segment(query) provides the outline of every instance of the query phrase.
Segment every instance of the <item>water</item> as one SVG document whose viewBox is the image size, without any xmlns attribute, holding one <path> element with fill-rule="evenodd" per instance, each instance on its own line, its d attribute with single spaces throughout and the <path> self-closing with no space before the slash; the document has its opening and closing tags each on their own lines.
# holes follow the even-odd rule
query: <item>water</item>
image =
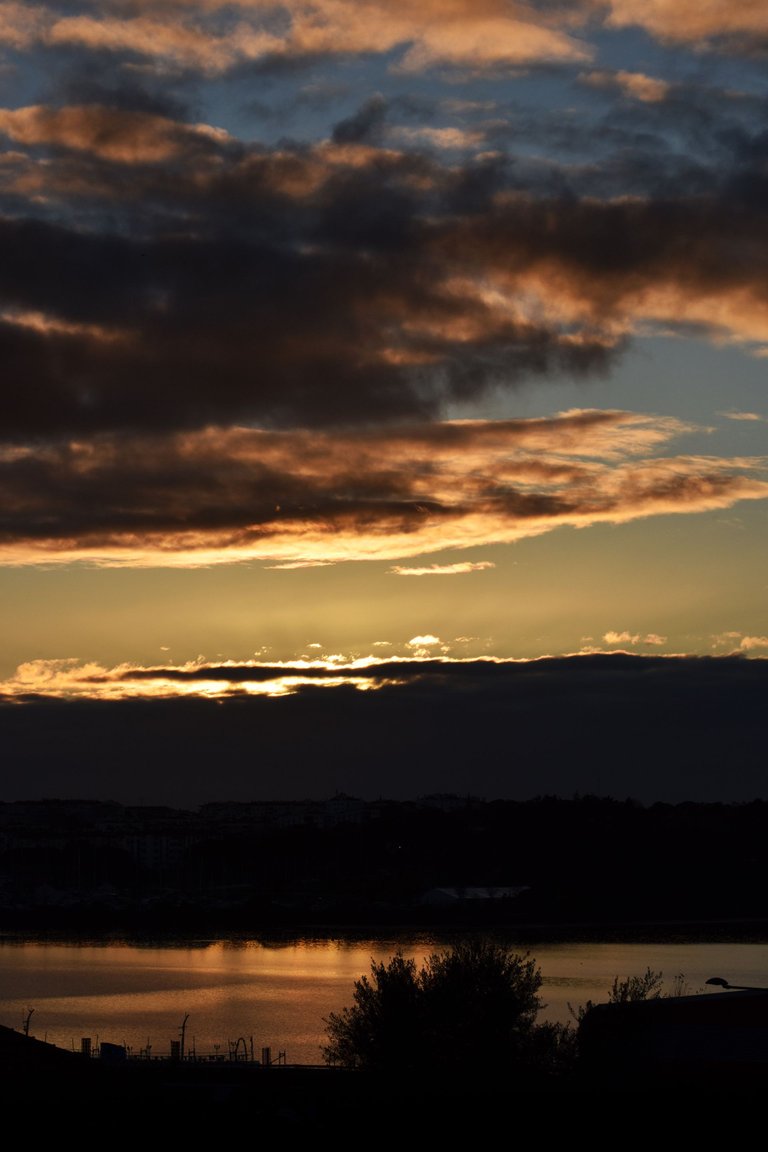
<svg viewBox="0 0 768 1152">
<path fill-rule="evenodd" d="M 194 943 L 167 944 L 44 942 L 0 938 L 0 1023 L 62 1047 L 80 1049 L 82 1039 L 124 1045 L 137 1054 L 148 1047 L 152 1056 L 168 1056 L 173 1041 L 183 1039 L 185 1052 L 229 1055 L 233 1047 L 259 1055 L 268 1046 L 273 1058 L 292 1064 L 321 1064 L 326 1015 L 352 1003 L 354 981 L 370 973 L 371 961 L 387 961 L 398 948 L 421 963 L 428 954 L 450 944 L 435 934 L 404 937 L 301 939 L 284 942 L 221 939 Z M 705 981 L 717 975 L 734 984 L 768 987 L 768 943 L 549 943 L 516 948 L 534 958 L 543 977 L 541 1021 L 573 1022 L 572 1009 L 589 1001 L 605 1001 L 614 978 L 641 975 L 649 968 L 663 975 L 665 991 L 718 992 Z"/>
</svg>

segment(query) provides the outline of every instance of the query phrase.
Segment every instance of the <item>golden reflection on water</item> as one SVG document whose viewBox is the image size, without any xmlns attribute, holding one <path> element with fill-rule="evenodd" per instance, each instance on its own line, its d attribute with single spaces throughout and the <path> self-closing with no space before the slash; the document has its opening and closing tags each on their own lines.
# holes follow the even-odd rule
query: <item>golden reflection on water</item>
<svg viewBox="0 0 768 1152">
<path fill-rule="evenodd" d="M 119 942 L 79 944 L 0 940 L 0 1024 L 20 1031 L 29 1017 L 29 1034 L 62 1047 L 79 1049 L 82 1038 L 125 1045 L 135 1053 L 149 1045 L 156 1056 L 168 1055 L 185 1021 L 186 1050 L 202 1053 L 224 1052 L 239 1038 L 259 1052 L 264 1045 L 284 1054 L 287 1063 L 321 1063 L 325 1016 L 351 1003 L 355 980 L 370 973 L 371 962 L 387 961 L 399 947 L 420 964 L 428 954 L 448 945 L 433 937 L 415 936 L 409 939 L 331 939 L 265 943 L 255 940 L 217 940 L 176 946 Z M 573 1023 L 572 1010 L 590 1000 L 605 1001 L 614 978 L 642 974 L 648 968 L 662 973 L 666 990 L 682 980 L 685 994 L 707 992 L 706 979 L 721 975 L 733 983 L 768 986 L 768 944 L 549 944 L 520 948 L 535 959 L 543 978 L 541 1019 Z"/>
</svg>

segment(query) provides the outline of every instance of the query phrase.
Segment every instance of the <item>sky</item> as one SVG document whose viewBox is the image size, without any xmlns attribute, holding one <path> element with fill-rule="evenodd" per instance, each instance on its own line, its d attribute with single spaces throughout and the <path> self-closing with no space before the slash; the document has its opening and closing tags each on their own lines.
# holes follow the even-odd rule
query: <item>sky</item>
<svg viewBox="0 0 768 1152">
<path fill-rule="evenodd" d="M 67 794 L 187 804 L 230 798 L 469 791 L 514 796 L 596 789 L 648 799 L 747 799 L 761 793 L 759 705 L 768 657 L 768 279 L 768 8 L 751 0 L 425 0 L 131 0 L 0 3 L 0 731 L 6 750 L 0 800 Z M 685 699 L 703 676 L 721 724 L 716 740 L 699 711 L 669 720 L 670 691 Z M 615 749 L 639 726 L 651 740 L 632 772 L 618 773 Z M 569 750 L 539 751 L 552 723 L 570 731 Z M 595 709 L 572 711 L 599 678 Z M 605 767 L 589 766 L 596 741 L 605 746 Z"/>
</svg>

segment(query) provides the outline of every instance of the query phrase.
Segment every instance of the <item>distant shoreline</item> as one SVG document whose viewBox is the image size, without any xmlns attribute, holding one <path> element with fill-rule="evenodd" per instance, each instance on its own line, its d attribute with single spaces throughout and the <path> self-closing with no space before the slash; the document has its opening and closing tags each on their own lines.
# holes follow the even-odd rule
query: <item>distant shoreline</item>
<svg viewBox="0 0 768 1152">
<path fill-rule="evenodd" d="M 202 924 L 199 932 L 183 929 L 159 931 L 153 926 L 143 930 L 134 925 L 110 928 L 60 925 L 53 928 L 39 925 L 10 926 L 0 930 L 0 943 L 51 943 L 69 941 L 111 943 L 156 941 L 165 946 L 175 942 L 186 945 L 222 938 L 271 941 L 342 938 L 363 940 L 384 937 L 412 937 L 420 934 L 448 939 L 469 934 L 501 936 L 511 944 L 527 947 L 542 943 L 603 943 L 613 941 L 631 943 L 768 943 L 768 919 L 703 920 L 610 922 L 544 922 L 524 924 L 443 921 L 412 923 L 391 923 L 372 920 L 362 924 L 321 924 L 298 922 L 292 925 L 233 926 Z"/>
</svg>

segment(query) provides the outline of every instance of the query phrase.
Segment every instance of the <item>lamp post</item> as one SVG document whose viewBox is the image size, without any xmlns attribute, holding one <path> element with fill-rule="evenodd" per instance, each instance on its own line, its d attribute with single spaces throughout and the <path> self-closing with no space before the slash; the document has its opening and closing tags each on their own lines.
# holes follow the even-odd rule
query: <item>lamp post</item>
<svg viewBox="0 0 768 1152">
<path fill-rule="evenodd" d="M 714 977 L 706 980 L 706 985 L 712 985 L 721 987 L 728 990 L 742 990 L 762 992 L 768 992 L 768 988 L 751 986 L 737 985 L 733 985 L 723 978 L 719 977 Z"/>
</svg>

